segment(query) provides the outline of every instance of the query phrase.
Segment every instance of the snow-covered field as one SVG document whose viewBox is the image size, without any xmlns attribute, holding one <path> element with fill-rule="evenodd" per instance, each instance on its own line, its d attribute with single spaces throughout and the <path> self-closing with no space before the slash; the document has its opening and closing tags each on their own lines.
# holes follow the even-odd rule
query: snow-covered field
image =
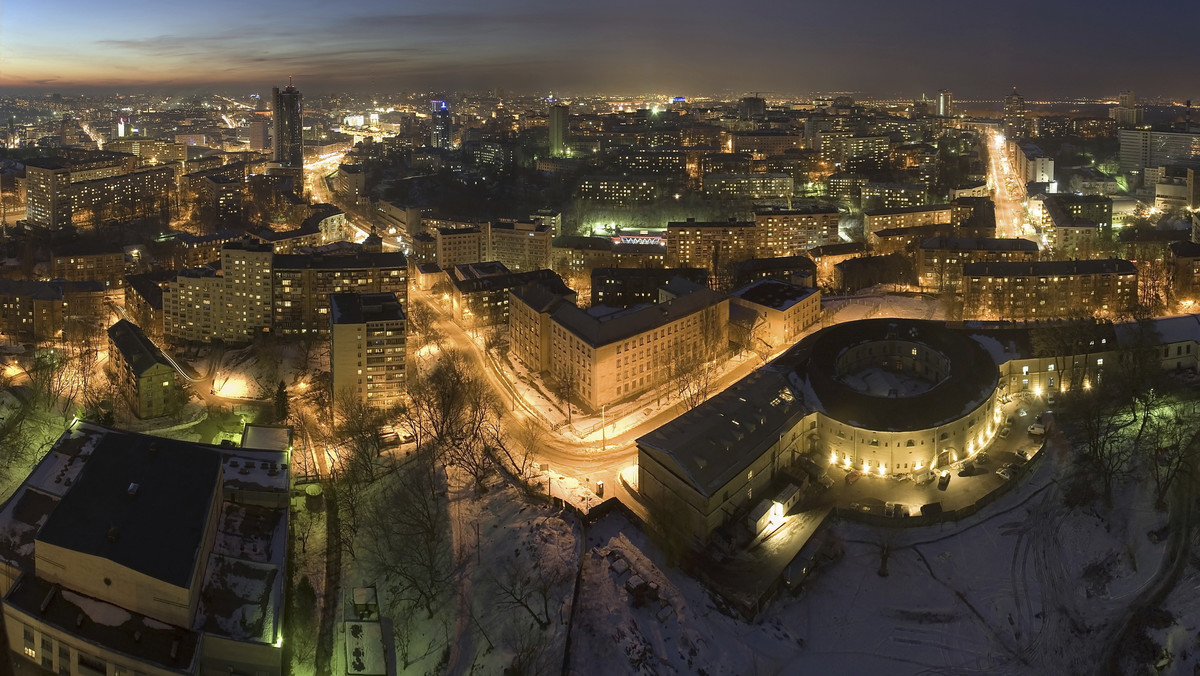
<svg viewBox="0 0 1200 676">
<path fill-rule="evenodd" d="M 884 529 L 843 522 L 831 524 L 831 536 L 842 542 L 845 556 L 817 572 L 800 596 L 783 595 L 753 623 L 721 613 L 711 594 L 681 571 L 665 567 L 662 555 L 642 534 L 619 517 L 608 517 L 589 530 L 571 659 L 571 673 L 722 674 L 785 673 L 919 674 L 924 673 L 1050 674 L 1095 673 L 1103 656 L 1110 628 L 1157 573 L 1167 544 L 1151 542 L 1146 533 L 1167 523 L 1167 513 L 1154 511 L 1149 491 L 1133 486 L 1117 494 L 1112 519 L 1106 523 L 1092 507 L 1067 508 L 1059 482 L 1070 469 L 1056 464 L 1056 452 L 1013 491 L 968 520 L 926 528 Z M 636 608 L 624 582 L 633 574 L 658 585 L 660 599 Z M 1193 643 L 1198 619 L 1193 609 L 1190 623 L 1178 622 L 1168 630 L 1176 643 Z M 1189 580 L 1194 601 L 1200 601 L 1200 576 L 1194 570 Z M 885 547 L 888 554 L 885 577 L 879 574 Z"/>
</svg>

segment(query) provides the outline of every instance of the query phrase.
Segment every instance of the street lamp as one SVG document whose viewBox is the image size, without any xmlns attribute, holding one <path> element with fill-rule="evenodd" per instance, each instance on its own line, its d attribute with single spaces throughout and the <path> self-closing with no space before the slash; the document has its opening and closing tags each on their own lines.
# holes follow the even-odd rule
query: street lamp
<svg viewBox="0 0 1200 676">
<path fill-rule="evenodd" d="M 607 404 L 602 404 L 602 453 L 606 451 L 606 416 L 605 416 Z"/>
</svg>

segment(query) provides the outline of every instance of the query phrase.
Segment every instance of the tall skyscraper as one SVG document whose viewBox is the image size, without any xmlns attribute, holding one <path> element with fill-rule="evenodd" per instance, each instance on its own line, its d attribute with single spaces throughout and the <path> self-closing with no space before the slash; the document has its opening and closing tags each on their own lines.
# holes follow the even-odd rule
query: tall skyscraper
<svg viewBox="0 0 1200 676">
<path fill-rule="evenodd" d="M 552 157 L 565 157 L 567 153 L 567 148 L 569 129 L 569 107 L 565 105 L 555 105 L 550 107 L 549 116 L 549 149 Z"/>
<path fill-rule="evenodd" d="M 284 89 L 273 88 L 274 159 L 282 167 L 303 168 L 302 117 L 302 94 L 290 84 Z"/>
<path fill-rule="evenodd" d="M 1005 97 L 1003 118 L 1006 136 L 1011 139 L 1025 136 L 1027 123 L 1024 97 L 1019 94 L 1014 86 L 1012 92 Z"/>
<path fill-rule="evenodd" d="M 448 104 L 440 99 L 431 101 L 432 124 L 430 134 L 430 147 L 448 150 L 452 147 L 452 124 Z"/>
<path fill-rule="evenodd" d="M 949 117 L 953 115 L 953 100 L 952 93 L 948 90 L 943 89 L 938 91 L 937 108 L 937 115 L 943 117 Z"/>
</svg>

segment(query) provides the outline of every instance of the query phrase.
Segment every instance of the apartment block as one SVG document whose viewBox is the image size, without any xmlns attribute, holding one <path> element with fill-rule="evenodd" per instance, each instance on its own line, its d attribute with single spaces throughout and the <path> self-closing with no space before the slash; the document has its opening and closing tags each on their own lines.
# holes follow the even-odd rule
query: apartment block
<svg viewBox="0 0 1200 676">
<path fill-rule="evenodd" d="M 963 297 L 965 313 L 973 318 L 1019 320 L 1076 317 L 1082 315 L 1117 316 L 1132 310 L 1137 302 L 1137 269 L 1131 261 L 1121 259 L 1063 261 L 971 263 L 963 266 Z"/>
<path fill-rule="evenodd" d="M 632 398 L 668 383 L 674 374 L 674 366 L 698 359 L 708 359 L 728 346 L 729 298 L 705 288 L 690 284 L 690 291 L 661 303 L 620 309 L 583 310 L 567 299 L 534 284 L 510 290 L 510 337 L 513 355 L 532 370 L 555 382 L 568 383 L 576 398 L 592 411 L 624 398 Z"/>
<path fill-rule="evenodd" d="M 971 263 L 994 262 L 1032 262 L 1038 260 L 1039 252 L 1037 244 L 1031 240 L 1019 239 L 952 237 L 935 237 L 924 240 L 917 249 L 916 268 L 919 286 L 924 289 L 941 292 L 958 292 L 961 286 L 963 266 Z"/>
<path fill-rule="evenodd" d="M 820 301 L 821 295 L 817 289 L 792 284 L 779 280 L 767 278 L 759 280 L 730 293 L 731 305 L 746 309 L 753 317 L 748 324 L 749 333 L 747 341 L 751 349 L 764 348 L 769 351 L 796 342 L 807 328 L 813 325 L 820 319 L 821 311 Z"/>
<path fill-rule="evenodd" d="M 133 413 L 140 418 L 152 418 L 171 414 L 178 410 L 182 403 L 182 398 L 176 383 L 176 371 L 162 352 L 137 325 L 123 319 L 108 328 L 109 356 L 112 363 L 112 371 L 117 377 L 117 388 Z"/>
<path fill-rule="evenodd" d="M 755 210 L 754 221 L 758 232 L 757 255 L 761 257 L 782 257 L 795 255 L 810 248 L 839 243 L 839 211 L 834 207 L 814 207 L 807 209 Z"/>
<path fill-rule="evenodd" d="M 373 294 L 340 293 L 330 296 L 330 357 L 334 397 L 352 396 L 367 405 L 382 408 L 390 407 L 400 402 L 404 392 L 406 351 L 406 319 L 399 300 L 393 292 Z"/>
<path fill-rule="evenodd" d="M 271 324 L 275 332 L 283 334 L 323 333 L 329 330 L 329 296 L 338 293 L 355 292 L 365 294 L 394 293 L 403 309 L 407 307 L 408 263 L 403 252 L 361 252 L 355 253 L 333 254 L 276 254 L 272 262 L 273 296 L 273 318 Z"/>
</svg>

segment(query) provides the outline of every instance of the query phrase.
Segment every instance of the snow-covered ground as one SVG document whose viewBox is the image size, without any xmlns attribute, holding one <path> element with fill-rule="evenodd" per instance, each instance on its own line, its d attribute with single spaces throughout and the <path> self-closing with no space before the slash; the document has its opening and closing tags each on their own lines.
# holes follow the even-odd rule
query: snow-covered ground
<svg viewBox="0 0 1200 676">
<path fill-rule="evenodd" d="M 1019 674 L 1094 673 L 1104 653 L 1109 626 L 1145 588 L 1158 571 L 1167 544 L 1151 542 L 1146 533 L 1167 523 L 1167 513 L 1154 511 L 1149 490 L 1132 484 L 1118 494 L 1108 523 L 1091 507 L 1067 508 L 1059 482 L 1071 470 L 1056 463 L 1063 453 L 1054 453 L 1019 486 L 995 503 L 965 521 L 911 529 L 883 529 L 845 522 L 830 524 L 830 536 L 843 544 L 844 557 L 820 569 L 797 598 L 784 594 L 753 623 L 721 613 L 711 594 L 685 574 L 667 567 L 659 550 L 620 516 L 607 517 L 589 530 L 571 654 L 571 673 L 695 673 L 718 674 L 777 673 L 978 673 Z M 625 581 L 633 574 L 658 585 L 660 599 L 637 607 Z M 1193 643 L 1199 618 L 1193 609 L 1190 623 L 1173 625 L 1175 643 Z M 1192 574 L 1192 594 L 1200 601 L 1200 575 Z M 885 547 L 888 553 L 886 577 L 879 575 Z"/>
</svg>

